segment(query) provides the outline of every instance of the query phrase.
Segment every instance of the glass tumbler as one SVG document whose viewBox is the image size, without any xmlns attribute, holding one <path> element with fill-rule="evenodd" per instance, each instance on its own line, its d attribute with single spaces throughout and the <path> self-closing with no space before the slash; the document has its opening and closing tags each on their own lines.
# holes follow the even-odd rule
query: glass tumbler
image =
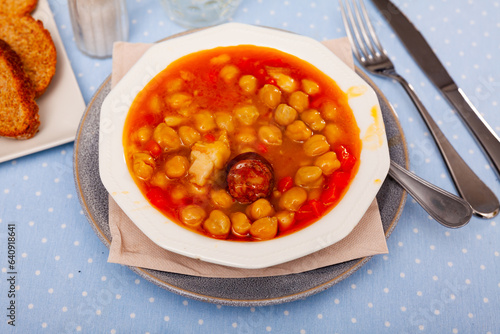
<svg viewBox="0 0 500 334">
<path fill-rule="evenodd" d="M 76 43 L 79 49 L 87 55 L 98 58 L 105 58 L 112 56 L 113 44 L 116 41 L 128 41 L 129 29 L 128 15 L 125 0 L 68 0 L 70 15 Z"/>
<path fill-rule="evenodd" d="M 240 4 L 242 0 L 161 0 L 162 3 L 170 19 L 175 22 L 187 28 L 199 28 L 218 24 L 227 21 L 234 13 Z"/>
</svg>

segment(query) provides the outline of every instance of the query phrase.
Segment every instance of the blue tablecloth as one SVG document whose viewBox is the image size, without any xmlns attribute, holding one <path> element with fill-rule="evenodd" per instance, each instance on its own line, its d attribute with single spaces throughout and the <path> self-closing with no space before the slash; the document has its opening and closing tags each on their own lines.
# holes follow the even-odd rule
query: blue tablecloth
<svg viewBox="0 0 500 334">
<path fill-rule="evenodd" d="M 108 251 L 90 227 L 79 203 L 73 179 L 73 144 L 71 143 L 0 164 L 0 285 L 1 333 L 281 333 L 500 333 L 500 234 L 499 217 L 487 220 L 474 217 L 467 226 L 456 230 L 447 229 L 436 222 L 414 201 L 409 198 L 396 228 L 388 240 L 389 254 L 375 257 L 351 276 L 323 292 L 299 301 L 266 307 L 229 307 L 189 299 L 162 289 L 138 276 L 126 267 L 107 262 Z M 443 1 L 420 0 L 395 2 L 421 31 L 451 75 L 496 132 L 500 132 L 499 94 L 500 86 L 500 2 L 471 0 Z M 475 172 L 500 196 L 500 185 L 497 174 L 459 117 L 417 66 L 387 23 L 368 0 L 367 5 L 383 44 L 401 74 L 409 81 L 453 145 Z M 337 1 L 261 0 L 244 0 L 232 20 L 238 22 L 282 28 L 320 40 L 342 37 L 345 33 Z M 403 89 L 389 79 L 373 77 L 374 81 L 383 91 L 398 113 L 407 141 L 412 170 L 424 178 L 456 194 L 452 180 L 427 128 Z M 75 45 L 66 0 L 49 0 L 60 33 L 86 103 L 111 71 L 111 60 L 98 60 L 83 55 Z M 152 42 L 185 30 L 170 21 L 157 0 L 129 0 L 130 42 Z M 16 274 L 13 290 L 9 281 L 8 246 L 9 227 L 16 232 Z M 15 327 L 7 324 L 10 304 L 14 300 L 16 309 Z"/>
</svg>

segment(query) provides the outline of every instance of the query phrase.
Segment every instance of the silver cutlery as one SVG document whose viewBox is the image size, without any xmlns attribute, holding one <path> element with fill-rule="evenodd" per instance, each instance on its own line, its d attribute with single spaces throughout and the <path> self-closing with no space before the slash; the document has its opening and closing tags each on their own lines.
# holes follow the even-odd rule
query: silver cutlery
<svg viewBox="0 0 500 334">
<path fill-rule="evenodd" d="M 500 139 L 493 130 L 487 123 L 470 101 L 462 90 L 457 86 L 422 35 L 403 13 L 389 0 L 372 0 L 392 27 L 416 62 L 429 78 L 461 116 L 464 122 L 472 132 L 492 162 L 498 173 L 500 173 Z"/>
<path fill-rule="evenodd" d="M 354 55 L 365 69 L 372 73 L 394 79 L 402 85 L 412 100 L 431 132 L 444 159 L 459 193 L 471 206 L 474 214 L 483 218 L 491 218 L 497 215 L 500 207 L 500 203 L 495 195 L 481 180 L 464 161 L 446 138 L 426 109 L 409 83 L 397 73 L 393 64 L 377 37 L 369 18 L 363 1 L 359 0 L 359 6 L 356 0 L 352 0 L 352 5 L 347 1 L 339 0 L 342 15 L 347 35 L 352 47 Z"/>
<path fill-rule="evenodd" d="M 426 181 L 395 163 L 391 161 L 389 175 L 403 187 L 429 214 L 433 218 L 444 226 L 451 228 L 458 228 L 464 226 L 470 221 L 473 211 L 469 204 L 465 200 L 446 191 Z"/>
</svg>

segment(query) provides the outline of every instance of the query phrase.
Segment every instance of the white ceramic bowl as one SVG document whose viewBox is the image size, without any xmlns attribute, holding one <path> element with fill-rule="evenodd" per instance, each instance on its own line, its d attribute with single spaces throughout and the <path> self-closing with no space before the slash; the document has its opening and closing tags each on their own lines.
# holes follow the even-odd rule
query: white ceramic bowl
<svg viewBox="0 0 500 334">
<path fill-rule="evenodd" d="M 144 234 L 158 245 L 170 251 L 201 260 L 228 266 L 244 268 L 262 268 L 290 261 L 317 251 L 339 241 L 349 234 L 359 221 L 373 200 L 387 175 L 390 159 L 381 112 L 376 95 L 369 85 L 317 40 L 278 30 L 236 23 L 227 23 L 163 42 L 152 46 L 107 96 L 101 110 L 99 155 L 100 173 L 103 184 L 117 203 Z M 125 118 L 135 97 L 153 77 L 178 58 L 197 51 L 231 45 L 249 44 L 274 48 L 296 56 L 314 65 L 335 81 L 344 92 L 350 92 L 349 104 L 353 110 L 360 132 L 362 147 L 359 170 L 343 199 L 333 210 L 317 222 L 295 233 L 271 240 L 258 242 L 236 242 L 212 239 L 190 231 L 171 221 L 151 205 L 139 190 L 129 173 L 124 157 L 122 135 Z"/>
</svg>

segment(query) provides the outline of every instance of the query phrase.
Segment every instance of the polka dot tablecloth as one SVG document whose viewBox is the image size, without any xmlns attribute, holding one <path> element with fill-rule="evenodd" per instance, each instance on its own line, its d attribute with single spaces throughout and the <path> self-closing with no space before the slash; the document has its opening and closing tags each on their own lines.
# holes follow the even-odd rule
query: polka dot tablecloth
<svg viewBox="0 0 500 334">
<path fill-rule="evenodd" d="M 73 179 L 73 144 L 71 143 L 0 164 L 0 306 L 1 312 L 0 333 L 369 333 L 500 333 L 500 217 L 487 220 L 474 217 L 467 226 L 456 230 L 446 229 L 435 221 L 409 196 L 398 225 L 388 240 L 389 254 L 375 257 L 351 276 L 330 288 L 305 299 L 279 305 L 256 307 L 230 307 L 190 299 L 162 289 L 138 276 L 126 267 L 107 262 L 108 250 L 93 232 L 80 206 Z M 500 133 L 500 0 L 397 0 L 396 4 L 418 27 L 458 85 L 462 88 L 494 130 Z M 371 2 L 367 0 L 367 6 L 383 44 L 400 72 L 412 85 L 451 143 L 470 166 L 499 197 L 500 185 L 497 174 L 459 117 L 422 72 Z M 260 0 L 244 0 L 234 16 L 233 21 L 286 29 L 321 41 L 345 36 L 338 1 Z M 400 119 L 408 143 L 411 169 L 424 178 L 455 194 L 454 185 L 428 130 L 407 95 L 397 83 L 385 78 L 372 77 L 393 105 Z M 84 99 L 88 103 L 104 79 L 111 73 L 111 59 L 99 60 L 84 56 L 75 45 L 66 0 L 48 0 Z M 185 29 L 169 21 L 158 0 L 129 0 L 130 42 L 153 42 Z M 16 282 L 9 281 L 8 237 L 13 225 L 16 233 Z M 15 327 L 8 324 L 11 304 L 15 300 Z"/>
</svg>

